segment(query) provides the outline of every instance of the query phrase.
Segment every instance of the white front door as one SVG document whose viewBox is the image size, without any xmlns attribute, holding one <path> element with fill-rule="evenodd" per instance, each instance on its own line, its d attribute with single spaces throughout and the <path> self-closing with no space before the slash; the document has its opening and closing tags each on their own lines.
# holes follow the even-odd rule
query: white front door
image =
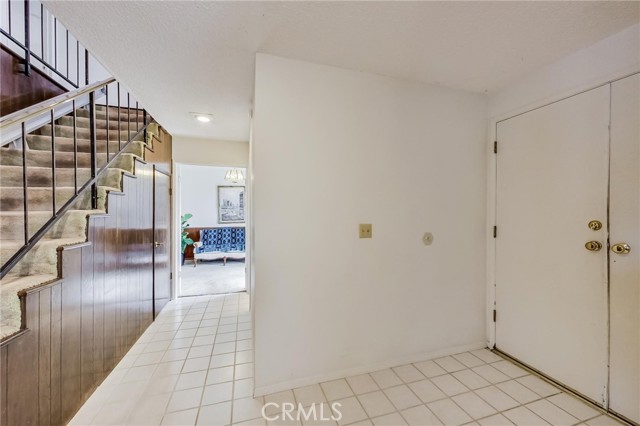
<svg viewBox="0 0 640 426">
<path fill-rule="evenodd" d="M 496 347 L 511 356 L 572 388 L 597 403 L 603 404 L 606 398 L 608 347 L 607 212 L 609 145 L 609 86 L 604 86 L 497 123 L 498 152 L 497 159 L 496 319 Z M 589 250 L 585 245 L 589 240 L 601 244 L 601 250 Z M 593 219 L 602 222 L 602 229 L 592 230 L 588 225 Z"/>
<path fill-rule="evenodd" d="M 611 148 L 610 235 L 611 248 L 610 255 L 611 339 L 610 364 L 610 409 L 640 424 L 640 123 L 640 75 L 636 75 L 611 83 Z M 630 249 L 629 253 L 624 253 L 617 244 L 627 244 Z"/>
</svg>

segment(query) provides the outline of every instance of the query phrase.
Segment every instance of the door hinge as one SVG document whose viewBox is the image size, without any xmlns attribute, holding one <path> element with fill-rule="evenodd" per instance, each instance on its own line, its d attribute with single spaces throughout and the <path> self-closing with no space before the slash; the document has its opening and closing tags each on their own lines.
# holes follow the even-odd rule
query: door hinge
<svg viewBox="0 0 640 426">
<path fill-rule="evenodd" d="M 494 141 L 494 153 L 497 154 L 498 150 L 498 142 L 496 141 Z"/>
<path fill-rule="evenodd" d="M 497 312 L 494 308 L 493 313 L 493 322 L 496 322 L 497 314 Z"/>
<path fill-rule="evenodd" d="M 171 197 L 172 193 L 172 188 L 169 188 L 169 194 Z"/>
<path fill-rule="evenodd" d="M 174 278 L 173 277 L 173 275 L 171 271 L 170 273 L 170 279 Z"/>
<path fill-rule="evenodd" d="M 493 229 L 493 238 L 496 238 L 497 236 L 497 226 L 494 226 Z"/>
</svg>

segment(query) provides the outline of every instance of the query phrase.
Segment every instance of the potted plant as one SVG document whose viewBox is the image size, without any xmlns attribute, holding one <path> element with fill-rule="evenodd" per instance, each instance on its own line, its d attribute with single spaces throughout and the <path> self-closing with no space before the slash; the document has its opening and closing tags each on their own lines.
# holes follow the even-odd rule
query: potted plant
<svg viewBox="0 0 640 426">
<path fill-rule="evenodd" d="M 185 229 L 190 226 L 188 220 L 194 215 L 187 213 L 181 216 L 181 255 L 182 253 L 181 261 L 181 265 L 184 265 L 185 259 L 185 251 L 188 246 L 194 244 L 194 240 L 188 237 L 188 233 Z"/>
</svg>

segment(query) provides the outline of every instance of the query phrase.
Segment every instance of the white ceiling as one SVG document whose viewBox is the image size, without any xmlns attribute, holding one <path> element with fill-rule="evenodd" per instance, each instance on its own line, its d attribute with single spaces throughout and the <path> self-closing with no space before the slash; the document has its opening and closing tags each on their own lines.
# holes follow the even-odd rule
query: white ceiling
<svg viewBox="0 0 640 426">
<path fill-rule="evenodd" d="M 564 56 L 640 21 L 640 2 L 582 2 L 574 1 L 540 2 L 204 2 L 85 1 L 73 2 L 45 1 L 47 6 L 104 64 L 113 74 L 130 88 L 153 115 L 174 135 L 233 140 L 248 140 L 255 53 L 260 52 L 482 93 L 491 93 Z M 190 111 L 215 114 L 212 124 L 202 124 L 189 117 Z"/>
</svg>

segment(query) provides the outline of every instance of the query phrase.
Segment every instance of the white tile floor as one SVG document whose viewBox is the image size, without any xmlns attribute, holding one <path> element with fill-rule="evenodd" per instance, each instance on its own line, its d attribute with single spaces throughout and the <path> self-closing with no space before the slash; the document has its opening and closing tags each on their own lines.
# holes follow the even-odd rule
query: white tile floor
<svg viewBox="0 0 640 426">
<path fill-rule="evenodd" d="M 416 363 L 304 387 L 253 399 L 253 346 L 248 297 L 245 293 L 227 295 L 186 298 L 171 302 L 73 419 L 70 425 L 321 425 L 417 426 L 440 425 L 575 425 L 604 426 L 621 425 L 617 421 L 487 350 L 480 350 Z M 287 418 L 268 421 L 262 417 L 262 408 L 267 402 L 301 404 L 301 414 L 314 404 L 329 417 L 332 403 L 339 402 L 342 417 L 338 422 L 305 420 L 293 421 Z M 281 412 L 269 404 L 266 414 L 271 419 Z"/>
</svg>

